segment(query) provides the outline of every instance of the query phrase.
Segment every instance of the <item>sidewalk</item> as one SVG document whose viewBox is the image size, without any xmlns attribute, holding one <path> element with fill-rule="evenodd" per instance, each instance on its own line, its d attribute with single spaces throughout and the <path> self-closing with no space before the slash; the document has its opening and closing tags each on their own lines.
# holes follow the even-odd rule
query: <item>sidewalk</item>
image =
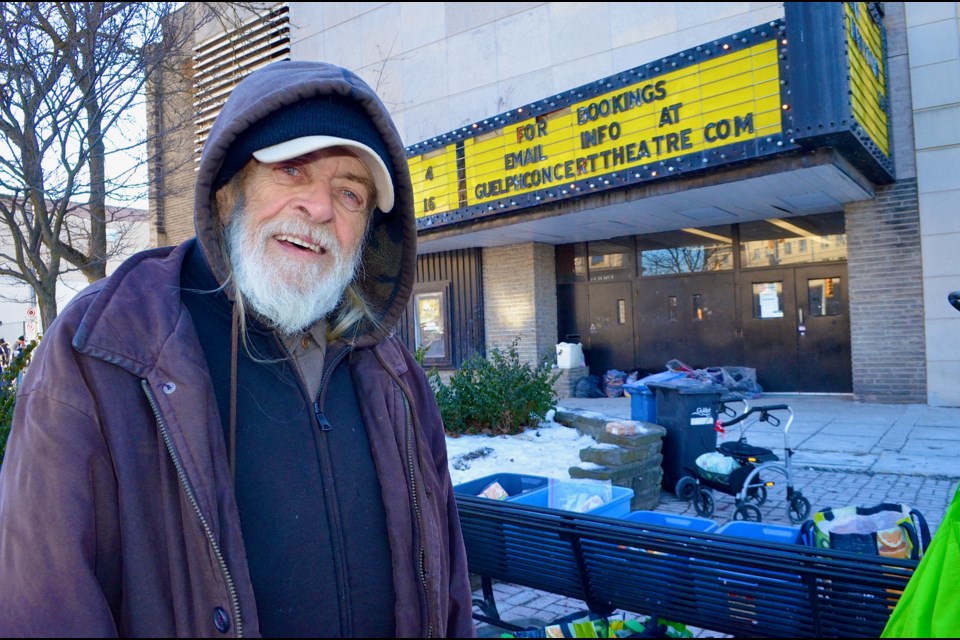
<svg viewBox="0 0 960 640">
<path fill-rule="evenodd" d="M 932 536 L 937 531 L 960 478 L 960 408 L 943 408 L 924 405 L 895 405 L 855 402 L 847 395 L 811 395 L 765 394 L 750 404 L 787 404 L 794 410 L 794 421 L 788 433 L 790 447 L 796 452 L 792 459 L 792 482 L 811 501 L 811 513 L 827 508 L 851 505 L 870 506 L 884 502 L 905 503 L 921 512 L 929 524 Z M 511 585 L 495 584 L 495 591 L 501 616 L 507 621 L 544 622 L 585 608 L 582 602 Z M 631 398 L 564 398 L 558 403 L 563 409 L 597 413 L 612 418 L 631 418 Z M 786 507 L 784 478 L 780 475 L 777 486 L 771 488 L 766 503 L 760 507 L 763 522 L 791 526 Z M 748 442 L 782 453 L 784 446 L 783 428 L 757 423 L 747 433 Z M 697 517 L 693 504 L 677 499 L 671 491 L 662 491 L 657 511 Z M 733 519 L 734 497 L 714 491 L 716 507 L 712 518 L 719 526 Z M 481 636 L 497 635 L 499 631 L 482 625 L 478 630 Z M 708 630 L 695 630 L 695 637 L 718 637 Z M 737 438 L 735 427 L 725 437 Z"/>
<path fill-rule="evenodd" d="M 766 404 L 788 404 L 794 411 L 794 421 L 789 433 L 791 447 L 795 450 L 794 463 L 798 467 L 855 472 L 907 474 L 929 477 L 960 478 L 960 408 L 946 408 L 915 404 L 899 405 L 854 402 L 849 395 L 811 395 L 766 394 L 750 402 L 755 406 Z M 564 398 L 558 404 L 563 408 L 591 411 L 618 418 L 631 418 L 631 398 L 615 398 Z M 783 429 L 767 427 L 748 431 L 748 439 L 752 444 L 783 450 Z"/>
</svg>

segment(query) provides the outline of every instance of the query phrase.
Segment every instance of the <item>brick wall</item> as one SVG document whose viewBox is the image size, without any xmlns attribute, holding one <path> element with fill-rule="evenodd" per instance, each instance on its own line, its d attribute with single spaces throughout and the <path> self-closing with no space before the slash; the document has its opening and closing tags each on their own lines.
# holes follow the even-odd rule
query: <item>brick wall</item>
<svg viewBox="0 0 960 640">
<path fill-rule="evenodd" d="M 557 306 L 554 249 L 551 245 L 528 243 L 483 249 L 483 275 L 485 332 L 487 353 L 495 346 L 505 349 L 516 336 L 520 338 L 517 347 L 521 360 L 534 363 L 544 356 L 554 361 L 557 338 Z"/>
<path fill-rule="evenodd" d="M 576 397 L 576 384 L 583 378 L 589 375 L 589 369 L 586 367 L 578 367 L 571 369 L 564 369 L 556 368 L 552 369 L 552 373 L 560 374 L 553 386 L 554 392 L 559 399 Z"/>
<path fill-rule="evenodd" d="M 854 398 L 861 401 L 899 403 L 926 402 L 926 365 L 918 193 L 916 179 L 909 179 L 876 189 L 876 199 L 849 205 L 846 210 L 846 226 L 850 288 L 849 295 L 851 330 L 851 350 Z"/>
</svg>

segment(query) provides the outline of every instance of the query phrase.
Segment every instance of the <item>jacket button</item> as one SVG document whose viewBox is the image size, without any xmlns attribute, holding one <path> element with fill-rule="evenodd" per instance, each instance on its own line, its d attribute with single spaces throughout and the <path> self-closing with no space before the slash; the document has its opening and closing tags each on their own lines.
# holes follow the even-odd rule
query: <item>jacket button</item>
<svg viewBox="0 0 960 640">
<path fill-rule="evenodd" d="M 172 382 L 167 382 L 163 385 L 162 389 L 164 393 L 168 395 L 173 393 L 176 389 L 176 383 Z"/>
<path fill-rule="evenodd" d="M 221 633 L 226 633 L 230 628 L 230 619 L 226 612 L 223 608 L 218 606 L 214 608 L 213 613 L 214 623 L 217 630 Z"/>
</svg>

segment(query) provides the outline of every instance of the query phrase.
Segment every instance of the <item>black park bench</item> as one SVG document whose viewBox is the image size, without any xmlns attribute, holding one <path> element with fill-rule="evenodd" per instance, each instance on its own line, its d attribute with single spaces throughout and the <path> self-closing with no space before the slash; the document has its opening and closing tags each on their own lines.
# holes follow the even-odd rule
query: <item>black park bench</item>
<svg viewBox="0 0 960 640">
<path fill-rule="evenodd" d="M 499 617 L 492 587 L 494 580 L 539 590 L 582 601 L 589 612 L 604 616 L 620 611 L 661 618 L 733 636 L 762 637 L 878 637 L 918 563 L 914 560 L 894 559 L 668 527 L 459 494 L 457 500 L 470 571 L 481 578 L 483 597 L 474 600 L 474 619 L 514 632 L 523 628 Z"/>
</svg>

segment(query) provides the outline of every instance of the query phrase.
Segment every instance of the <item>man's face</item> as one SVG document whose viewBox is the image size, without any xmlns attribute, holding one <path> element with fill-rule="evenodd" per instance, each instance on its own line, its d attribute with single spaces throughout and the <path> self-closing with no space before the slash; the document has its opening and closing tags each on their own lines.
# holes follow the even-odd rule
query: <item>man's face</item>
<svg viewBox="0 0 960 640">
<path fill-rule="evenodd" d="M 258 312 L 272 320 L 283 333 L 293 333 L 311 325 L 335 307 L 355 270 L 375 193 L 368 171 L 362 162 L 346 150 L 333 148 L 288 161 L 269 164 L 252 160 L 240 175 L 240 199 L 230 203 L 227 189 L 217 193 L 217 199 L 237 286 Z"/>
</svg>

